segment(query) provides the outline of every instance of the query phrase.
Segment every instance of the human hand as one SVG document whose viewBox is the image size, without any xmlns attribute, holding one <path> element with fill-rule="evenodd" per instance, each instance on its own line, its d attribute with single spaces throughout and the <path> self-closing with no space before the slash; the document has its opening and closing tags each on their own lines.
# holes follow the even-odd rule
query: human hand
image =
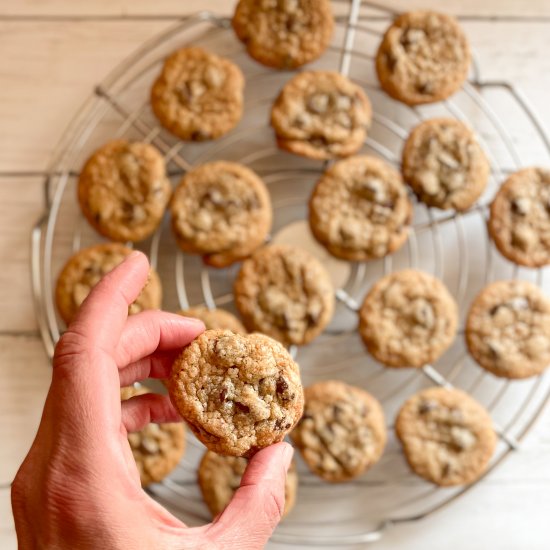
<svg viewBox="0 0 550 550">
<path fill-rule="evenodd" d="M 147 378 L 166 378 L 178 351 L 203 331 L 205 326 L 199 321 L 159 311 L 147 311 L 128 317 L 128 305 L 134 301 L 148 278 L 148 262 L 143 254 L 134 252 L 94 288 L 56 347 L 53 363 L 52 380 L 37 435 L 12 485 L 12 504 L 20 550 L 39 548 L 58 549 L 203 549 L 220 548 L 248 550 L 262 548 L 279 520 L 284 506 L 285 475 L 292 457 L 292 448 L 284 442 L 262 449 L 251 460 L 235 496 L 223 513 L 210 524 L 190 529 L 141 490 L 139 475 L 127 438 L 128 432 L 138 431 L 150 422 L 171 422 L 181 420 L 168 397 L 154 394 L 141 395 L 121 403 L 119 388 Z"/>
</svg>

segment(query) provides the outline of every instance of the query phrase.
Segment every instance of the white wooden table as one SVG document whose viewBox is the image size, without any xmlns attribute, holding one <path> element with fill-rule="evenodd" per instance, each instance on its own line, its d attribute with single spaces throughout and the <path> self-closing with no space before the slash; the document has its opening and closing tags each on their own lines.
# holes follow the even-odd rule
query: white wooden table
<svg viewBox="0 0 550 550">
<path fill-rule="evenodd" d="M 107 72 L 145 40 L 162 30 L 182 15 L 203 9 L 229 13 L 234 2 L 227 0 L 57 0 L 0 0 L 0 253 L 3 263 L 0 273 L 0 533 L 1 550 L 17 547 L 9 502 L 9 485 L 34 435 L 51 375 L 35 322 L 29 284 L 29 231 L 42 209 L 42 182 L 39 173 L 45 169 L 50 155 L 70 118 L 92 88 Z M 514 549 L 545 550 L 550 547 L 550 410 L 546 411 L 522 446 L 504 465 L 451 507 L 423 522 L 394 528 L 372 549 Z M 482 75 L 488 79 L 507 79 L 519 86 L 550 128 L 550 2 L 546 0 L 393 0 L 386 2 L 396 9 L 431 6 L 463 17 L 464 27 L 478 55 Z"/>
</svg>

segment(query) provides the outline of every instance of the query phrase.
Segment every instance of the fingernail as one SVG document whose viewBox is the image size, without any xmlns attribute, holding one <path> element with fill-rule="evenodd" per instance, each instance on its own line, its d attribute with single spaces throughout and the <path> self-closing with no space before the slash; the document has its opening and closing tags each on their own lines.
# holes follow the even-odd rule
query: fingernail
<svg viewBox="0 0 550 550">
<path fill-rule="evenodd" d="M 134 259 L 142 255 L 143 253 L 139 251 L 135 250 L 134 249 L 126 258 L 126 260 L 129 260 Z"/>
<path fill-rule="evenodd" d="M 282 455 L 284 466 L 285 464 L 285 469 L 288 470 L 290 466 L 293 457 L 294 451 L 293 447 L 289 444 L 285 444 Z"/>
</svg>

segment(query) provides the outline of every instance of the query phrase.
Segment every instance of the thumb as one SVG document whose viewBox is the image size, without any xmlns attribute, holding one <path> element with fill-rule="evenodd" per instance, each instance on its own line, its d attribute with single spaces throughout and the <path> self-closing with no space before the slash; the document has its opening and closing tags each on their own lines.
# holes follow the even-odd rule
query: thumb
<svg viewBox="0 0 550 550">
<path fill-rule="evenodd" d="M 209 539 L 218 544 L 220 548 L 228 548 L 242 550 L 256 550 L 264 547 L 281 517 L 284 509 L 286 473 L 290 465 L 293 454 L 293 449 L 288 443 L 279 443 L 268 447 L 256 453 L 250 461 L 242 478 L 240 486 L 230 503 L 209 529 Z M 247 537 L 242 537 L 245 532 Z"/>
</svg>

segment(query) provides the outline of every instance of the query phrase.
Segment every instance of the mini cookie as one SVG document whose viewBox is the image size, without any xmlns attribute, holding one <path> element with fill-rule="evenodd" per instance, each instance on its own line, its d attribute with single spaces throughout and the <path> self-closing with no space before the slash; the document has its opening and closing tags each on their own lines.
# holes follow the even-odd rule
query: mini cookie
<svg viewBox="0 0 550 550">
<path fill-rule="evenodd" d="M 313 473 L 330 482 L 339 482 L 349 480 L 358 476 L 374 465 L 381 458 L 387 439 L 385 423 L 382 408 L 378 401 L 367 392 L 339 381 L 330 380 L 317 383 L 305 389 L 305 407 L 303 416 L 291 435 L 292 440 L 300 451 L 304 460 Z"/>
<path fill-rule="evenodd" d="M 460 88 L 467 77 L 471 59 L 468 42 L 458 22 L 450 16 L 429 11 L 416 11 L 403 14 L 396 19 L 386 32 L 379 47 L 376 59 L 376 69 L 381 86 L 390 96 L 411 106 L 443 100 L 453 94 Z"/>
<path fill-rule="evenodd" d="M 80 306 L 92 289 L 100 280 L 105 275 L 119 265 L 132 250 L 119 243 L 104 243 L 81 250 L 72 256 L 62 269 L 57 281 L 55 293 L 56 305 L 61 316 L 66 324 L 70 323 Z M 151 268 L 147 284 L 135 301 L 129 308 L 129 314 L 134 314 L 147 309 L 157 309 L 161 307 L 162 297 L 162 289 L 160 279 L 155 270 Z"/>
<path fill-rule="evenodd" d="M 188 253 L 203 254 L 206 263 L 215 267 L 224 267 L 248 256 L 265 241 L 271 227 L 272 219 L 272 211 L 269 193 L 264 183 L 255 173 L 246 167 L 237 163 L 221 161 L 216 161 L 198 167 L 186 174 L 175 191 L 171 204 L 172 226 L 177 242 L 181 249 Z"/>
<path fill-rule="evenodd" d="M 328 249 L 331 254 L 343 259 L 355 261 L 363 261 L 382 257 L 395 251 L 406 242 L 412 214 L 412 204 L 408 197 L 406 189 L 399 173 L 384 162 L 376 158 L 367 156 L 357 156 L 333 164 L 323 175 L 317 183 L 309 203 L 309 220 L 312 231 L 317 240 Z"/>
<path fill-rule="evenodd" d="M 488 227 L 490 234 L 499 250 L 506 258 L 518 264 L 530 267 L 538 267 L 550 264 L 550 170 L 535 168 L 526 168 L 511 175 L 500 188 L 491 205 Z"/>
<path fill-rule="evenodd" d="M 375 283 L 367 295 L 360 310 L 359 332 L 368 350 L 377 360 L 390 367 L 421 367 L 438 359 L 452 343 L 456 334 L 458 319 L 457 305 L 447 289 L 441 281 L 423 272 L 411 269 L 407 269 L 387 275 Z"/>
<path fill-rule="evenodd" d="M 332 35 L 334 23 L 329 0 L 239 0 L 232 22 L 233 27 L 238 37 L 246 45 L 249 55 L 262 64 L 279 69 L 293 69 L 312 61 L 319 57 L 328 46 Z"/>
<path fill-rule="evenodd" d="M 259 249 L 248 259 L 244 261 L 234 284 L 235 303 L 248 330 L 261 332 L 269 335 L 286 344 L 306 344 L 319 335 L 330 321 L 334 310 L 334 293 L 330 277 L 320 262 L 308 252 L 296 247 L 285 245 L 270 245 Z"/>
<path fill-rule="evenodd" d="M 271 114 L 271 122 L 276 134 L 279 147 L 296 154 L 316 159 L 328 159 L 348 156 L 358 151 L 365 141 L 367 129 L 371 121 L 371 107 L 369 99 L 363 90 L 347 78 L 335 72 L 310 71 L 298 74 L 285 85 L 275 102 Z"/>
<path fill-rule="evenodd" d="M 467 126 L 453 119 L 438 118 L 425 121 L 414 128 L 406 141 L 403 152 L 403 176 L 420 200 L 433 207 L 463 211 L 471 207 L 483 192 L 486 186 L 490 170 L 489 163 L 474 134 Z"/>
<path fill-rule="evenodd" d="M 396 434 L 403 446 L 405 456 L 412 470 L 418 475 L 440 486 L 462 485 L 475 481 L 484 471 L 495 449 L 497 440 L 489 414 L 482 406 L 467 394 L 459 390 L 436 387 L 424 390 L 411 397 L 402 407 L 398 415 L 395 426 Z"/>
<path fill-rule="evenodd" d="M 204 323 L 207 330 L 223 329 L 232 331 L 237 334 L 247 334 L 247 332 L 240 320 L 228 311 L 221 309 L 209 309 L 205 307 L 198 306 L 177 312 L 181 315 L 199 319 Z"/>
<path fill-rule="evenodd" d="M 245 458 L 219 455 L 211 451 L 206 451 L 200 463 L 198 473 L 198 480 L 203 498 L 213 517 L 221 513 L 227 506 L 239 487 L 248 462 Z M 298 478 L 294 461 L 293 461 L 286 475 L 285 492 L 285 503 L 282 518 L 286 516 L 294 506 L 298 484 Z"/>
<path fill-rule="evenodd" d="M 469 351 L 479 365 L 498 376 L 509 378 L 524 378 L 539 374 L 550 364 L 550 300 L 534 285 L 525 281 L 499 281 L 489 285 L 476 297 L 469 311 L 466 326 L 466 339 Z"/>
<path fill-rule="evenodd" d="M 217 56 L 197 47 L 179 49 L 166 59 L 161 74 L 154 83 L 151 93 L 151 106 L 154 113 L 164 127 L 183 140 L 201 141 L 215 139 L 230 131 L 242 119 L 244 78 L 240 69 L 233 63 L 227 59 Z"/>
<path fill-rule="evenodd" d="M 185 447 L 185 426 L 181 423 L 165 423 L 161 424 L 149 423 L 140 431 L 128 434 L 128 440 L 140 474 L 141 485 L 144 487 L 150 484 L 162 481 L 179 463 L 184 453 Z M 149 393 L 149 389 L 143 388 L 126 387 L 121 389 L 121 397 L 123 401 L 135 396 Z"/>
<path fill-rule="evenodd" d="M 156 148 L 149 144 L 115 139 L 99 149 L 91 156 L 82 169 L 78 183 L 78 198 L 81 209 L 88 222 L 102 235 L 112 240 L 126 242 L 143 240 L 154 232 L 160 224 L 171 194 L 171 185 L 166 175 L 164 159 Z"/>
<path fill-rule="evenodd" d="M 226 330 L 207 330 L 184 349 L 173 365 L 169 388 L 171 399 L 196 436 L 212 451 L 225 455 L 250 457 L 260 449 L 282 440 L 298 421 L 303 412 L 303 393 L 298 366 L 281 344 L 262 334 L 238 335 Z"/>
</svg>

